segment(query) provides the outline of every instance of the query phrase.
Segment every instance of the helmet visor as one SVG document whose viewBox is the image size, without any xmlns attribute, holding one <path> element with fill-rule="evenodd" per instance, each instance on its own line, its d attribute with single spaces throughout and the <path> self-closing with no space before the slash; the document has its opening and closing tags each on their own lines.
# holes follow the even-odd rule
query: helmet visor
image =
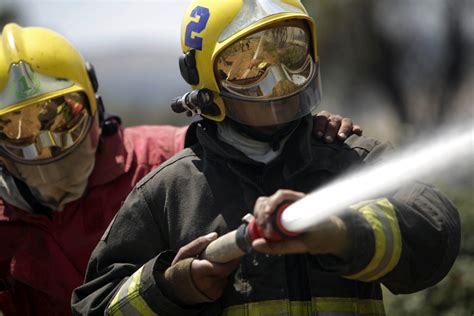
<svg viewBox="0 0 474 316">
<path fill-rule="evenodd" d="M 81 92 L 75 92 L 39 102 L 5 114 L 0 116 L 0 154 L 14 161 L 24 163 L 46 163 L 57 159 L 63 156 L 84 139 L 85 136 L 92 126 L 93 120 L 91 116 L 87 96 Z"/>
<path fill-rule="evenodd" d="M 314 111 L 321 100 L 321 89 L 320 78 L 318 69 L 314 69 L 310 81 L 297 92 L 285 97 L 265 100 L 245 97 L 240 97 L 228 92 L 222 92 L 221 96 L 224 101 L 227 113 L 225 114 L 235 121 L 242 124 L 259 127 L 264 126 L 272 126 L 287 123 L 298 119 Z"/>
<path fill-rule="evenodd" d="M 309 35 L 305 28 L 294 26 L 282 26 L 268 29 L 252 34 L 238 41 L 225 49 L 217 58 L 216 69 L 217 80 L 224 90 L 239 96 L 262 100 L 277 98 L 288 96 L 300 90 L 308 84 L 314 71 L 315 64 L 311 55 Z"/>
</svg>

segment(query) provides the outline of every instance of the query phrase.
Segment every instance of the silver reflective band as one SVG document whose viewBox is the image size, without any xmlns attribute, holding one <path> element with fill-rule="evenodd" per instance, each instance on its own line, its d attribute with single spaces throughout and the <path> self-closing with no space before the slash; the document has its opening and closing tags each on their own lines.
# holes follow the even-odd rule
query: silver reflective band
<svg viewBox="0 0 474 316">
<path fill-rule="evenodd" d="M 11 65 L 9 73 L 10 73 L 8 82 L 5 88 L 0 95 L 0 110 L 4 109 L 12 105 L 17 104 L 31 98 L 48 93 L 64 89 L 73 86 L 73 82 L 64 79 L 54 78 L 35 72 L 29 64 L 21 61 L 19 63 Z"/>
<path fill-rule="evenodd" d="M 241 10 L 231 23 L 220 35 L 218 41 L 222 42 L 243 29 L 252 24 L 269 16 L 281 13 L 306 13 L 299 8 L 291 5 L 280 0 L 243 0 L 243 4 Z"/>
<path fill-rule="evenodd" d="M 274 90 L 279 83 L 286 81 L 293 83 L 295 90 L 290 92 L 293 94 L 299 90 L 310 80 L 314 70 L 314 64 L 310 56 L 308 55 L 305 63 L 299 70 L 293 71 L 289 69 L 286 65 L 282 64 L 271 65 L 259 81 L 245 85 L 236 84 L 231 81 L 223 80 L 221 83 L 224 88 L 231 92 L 243 97 L 259 99 L 267 99 L 272 98 L 285 97 L 285 95 L 274 95 Z M 306 78 L 303 73 L 309 73 Z M 258 95 L 260 91 L 262 95 Z"/>
<path fill-rule="evenodd" d="M 252 126 L 272 126 L 290 122 L 300 118 L 312 112 L 320 102 L 321 98 L 321 85 L 318 65 L 315 65 L 311 79 L 299 91 L 287 96 L 269 99 L 263 99 L 248 97 L 243 97 L 236 94 L 224 91 L 220 94 L 224 102 L 227 111 L 226 115 L 235 121 L 242 124 Z"/>
<path fill-rule="evenodd" d="M 22 159 L 29 160 L 36 160 L 40 155 L 42 149 L 57 147 L 57 148 L 66 149 L 74 145 L 76 139 L 81 139 L 87 130 L 93 119 L 91 116 L 84 116 L 78 124 L 73 129 L 63 132 L 59 132 L 41 131 L 35 139 L 35 142 L 26 146 L 15 146 L 4 144 L 2 146 L 5 151 L 11 155 L 18 156 L 18 154 L 13 151 L 20 151 L 22 154 Z M 80 129 L 79 133 L 80 135 L 73 138 L 72 134 L 79 130 Z"/>
</svg>

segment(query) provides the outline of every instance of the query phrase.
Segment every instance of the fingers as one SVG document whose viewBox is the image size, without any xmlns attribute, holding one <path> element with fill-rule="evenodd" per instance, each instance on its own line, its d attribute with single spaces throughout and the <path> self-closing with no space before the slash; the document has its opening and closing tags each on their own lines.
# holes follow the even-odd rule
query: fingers
<svg viewBox="0 0 474 316">
<path fill-rule="evenodd" d="M 363 132 L 362 128 L 358 125 L 354 125 L 352 120 L 349 118 L 343 118 L 339 115 L 334 115 L 329 112 L 325 111 L 320 111 L 314 118 L 314 129 L 313 131 L 316 137 L 320 139 L 323 139 L 325 143 L 332 143 L 336 139 L 342 141 L 346 140 L 350 135 L 355 134 L 361 136 Z"/>
<path fill-rule="evenodd" d="M 344 141 L 350 135 L 353 128 L 353 123 L 351 119 L 349 118 L 343 118 L 341 122 L 341 124 L 337 133 L 337 138 L 342 141 Z"/>
<path fill-rule="evenodd" d="M 186 245 L 180 248 L 171 265 L 173 265 L 180 260 L 198 255 L 214 240 L 218 237 L 217 233 L 214 232 L 207 235 L 199 237 Z"/>
<path fill-rule="evenodd" d="M 267 207 L 269 207 L 272 211 L 273 212 L 278 205 L 285 201 L 295 201 L 300 199 L 306 195 L 304 193 L 291 190 L 284 189 L 280 189 L 268 198 Z"/>
<path fill-rule="evenodd" d="M 256 223 L 260 230 L 264 235 L 268 237 L 271 235 L 272 231 L 270 220 L 270 217 L 274 210 L 269 203 L 269 197 L 259 197 L 256 202 L 254 209 L 254 214 Z"/>
<path fill-rule="evenodd" d="M 239 259 L 224 264 L 218 263 L 214 263 L 207 260 L 202 260 L 194 259 L 191 265 L 191 275 L 195 285 L 200 291 L 213 300 L 218 299 L 222 294 L 228 280 L 228 276 L 237 268 L 240 263 Z"/>
<path fill-rule="evenodd" d="M 326 111 L 321 111 L 313 118 L 314 122 L 314 130 L 313 130 L 316 137 L 320 139 L 324 136 L 329 118 L 332 114 Z"/>
<path fill-rule="evenodd" d="M 350 123 L 349 129 L 346 125 L 342 125 L 343 121 L 342 117 L 338 115 L 334 115 L 326 111 L 323 111 L 319 113 L 314 118 L 314 132 L 318 138 L 324 138 L 324 142 L 328 143 L 332 143 L 336 139 L 336 135 L 341 132 L 340 127 L 343 126 L 346 131 L 344 135 L 348 135 L 348 132 L 352 130 L 352 122 L 346 120 L 345 124 Z"/>
<path fill-rule="evenodd" d="M 337 115 L 331 115 L 327 124 L 326 130 L 324 138 L 325 143 L 331 143 L 336 139 L 336 135 L 338 132 L 341 125 L 342 120 L 343 120 L 341 116 Z"/>
<path fill-rule="evenodd" d="M 259 197 L 256 202 L 254 208 L 254 214 L 256 221 L 257 226 L 266 238 L 271 238 L 273 230 L 271 225 L 270 218 L 271 215 L 276 209 L 280 204 L 286 201 L 295 201 L 305 196 L 305 194 L 303 193 L 290 190 L 279 190 L 269 197 Z"/>
<path fill-rule="evenodd" d="M 268 241 L 262 238 L 253 241 L 252 244 L 253 249 L 259 252 L 267 254 L 285 254 L 304 253 L 309 252 L 305 244 L 302 240 L 298 239 L 293 239 L 275 242 Z"/>
<path fill-rule="evenodd" d="M 217 279 L 221 278 L 225 278 L 231 274 L 240 264 L 240 259 L 235 260 L 225 263 L 217 263 L 209 261 L 204 259 L 202 260 L 197 259 L 192 262 L 192 266 L 193 274 L 209 277 L 217 278 Z"/>
<path fill-rule="evenodd" d="M 363 132 L 363 129 L 358 125 L 354 125 L 352 128 L 352 133 L 358 135 L 358 136 L 362 136 Z"/>
</svg>

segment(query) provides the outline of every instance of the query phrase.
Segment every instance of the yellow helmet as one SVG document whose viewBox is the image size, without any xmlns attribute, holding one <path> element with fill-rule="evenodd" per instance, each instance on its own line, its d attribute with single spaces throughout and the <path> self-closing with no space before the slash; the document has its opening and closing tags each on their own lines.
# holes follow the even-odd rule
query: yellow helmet
<svg viewBox="0 0 474 316">
<path fill-rule="evenodd" d="M 296 119 L 312 111 L 319 104 L 321 96 L 320 87 L 319 62 L 316 43 L 316 29 L 314 21 L 299 0 L 195 0 L 190 5 L 184 16 L 181 32 L 181 42 L 184 55 L 180 59 L 180 68 L 182 76 L 197 91 L 212 91 L 214 111 L 198 113 L 212 120 L 221 121 L 227 116 L 243 124 L 258 126 L 277 124 Z M 287 113 L 282 114 L 281 107 L 288 107 L 289 103 L 295 104 L 296 108 Z M 260 110 L 261 114 L 257 120 L 254 114 Z M 268 116 L 268 120 L 261 119 Z"/>
<path fill-rule="evenodd" d="M 39 101 L 48 99 L 68 93 L 82 91 L 87 95 L 92 114 L 95 115 L 97 108 L 94 89 L 88 74 L 85 61 L 78 51 L 62 36 L 46 28 L 34 27 L 23 28 L 16 24 L 11 23 L 5 26 L 1 35 L 0 64 L 0 115 L 13 111 Z M 18 72 L 29 75 L 15 77 Z M 15 72 L 15 68 L 23 68 Z"/>
<path fill-rule="evenodd" d="M 4 27 L 0 39 L 0 155 L 25 163 L 49 162 L 67 153 L 85 138 L 93 126 L 98 127 L 96 116 L 99 107 L 95 93 L 98 86 L 93 69 L 88 65 L 80 54 L 64 37 L 46 28 L 34 27 L 23 28 L 16 24 L 11 23 Z"/>
</svg>

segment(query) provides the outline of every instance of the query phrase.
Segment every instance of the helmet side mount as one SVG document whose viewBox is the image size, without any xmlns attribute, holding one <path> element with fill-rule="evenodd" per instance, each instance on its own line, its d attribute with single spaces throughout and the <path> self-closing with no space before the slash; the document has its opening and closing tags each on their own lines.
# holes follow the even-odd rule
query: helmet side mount
<svg viewBox="0 0 474 316">
<path fill-rule="evenodd" d="M 184 79 L 188 84 L 193 85 L 197 85 L 199 82 L 199 77 L 196 62 L 196 55 L 195 57 L 196 51 L 193 49 L 188 52 L 184 54 L 181 55 L 179 59 L 179 66 L 181 74 Z"/>
<path fill-rule="evenodd" d="M 210 115 L 218 115 L 220 111 L 216 104 L 214 102 L 214 94 L 210 89 L 204 88 L 205 89 L 194 90 L 183 95 L 183 96 L 173 99 L 171 106 L 172 110 L 176 113 L 181 113 L 186 112 L 188 116 L 201 115 L 201 114 Z"/>
<path fill-rule="evenodd" d="M 204 87 L 203 89 L 194 90 L 172 100 L 171 109 L 176 113 L 181 113 L 185 112 L 189 116 L 202 115 L 200 114 L 215 116 L 220 115 L 220 110 L 214 101 L 214 92 Z M 181 55 L 179 59 L 179 64 L 181 75 L 188 84 L 193 85 L 197 85 L 199 82 L 199 76 L 196 61 L 196 50 L 193 49 Z"/>
</svg>

